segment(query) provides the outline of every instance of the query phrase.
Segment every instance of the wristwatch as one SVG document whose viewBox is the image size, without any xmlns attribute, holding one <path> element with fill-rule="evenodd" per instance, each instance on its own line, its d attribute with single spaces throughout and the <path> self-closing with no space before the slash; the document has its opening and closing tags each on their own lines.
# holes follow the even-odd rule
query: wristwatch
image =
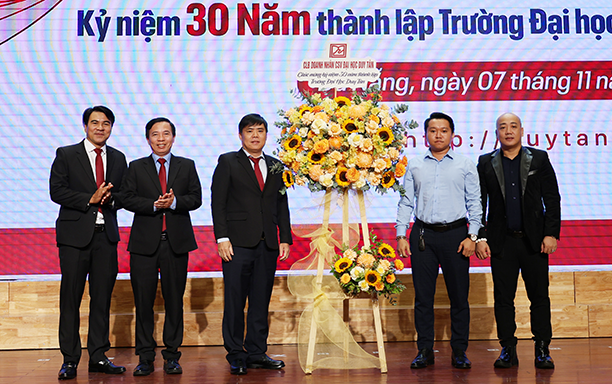
<svg viewBox="0 0 612 384">
<path fill-rule="evenodd" d="M 474 242 L 476 242 L 478 240 L 478 236 L 474 234 L 469 234 L 469 238 Z"/>
</svg>

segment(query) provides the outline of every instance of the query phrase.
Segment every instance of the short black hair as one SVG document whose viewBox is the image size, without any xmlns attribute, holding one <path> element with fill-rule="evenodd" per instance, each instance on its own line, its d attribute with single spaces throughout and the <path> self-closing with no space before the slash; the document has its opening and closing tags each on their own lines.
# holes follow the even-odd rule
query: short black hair
<svg viewBox="0 0 612 384">
<path fill-rule="evenodd" d="M 424 127 L 425 133 L 427 133 L 428 127 L 429 122 L 433 119 L 443 119 L 448 121 L 451 129 L 451 132 L 454 133 L 455 129 L 454 123 L 452 118 L 448 115 L 441 112 L 434 112 L 430 114 L 429 118 L 426 119 L 424 123 Z"/>
<path fill-rule="evenodd" d="M 115 121 L 115 116 L 113 112 L 107 107 L 106 106 L 98 105 L 99 106 L 90 107 L 85 110 L 82 118 L 84 127 L 85 126 L 87 126 L 89 121 L 90 115 L 94 112 L 100 112 L 104 114 L 110 120 L 111 124 L 111 126 L 113 126 Z"/>
<path fill-rule="evenodd" d="M 177 136 L 176 135 L 176 130 L 175 126 L 168 118 L 164 117 L 158 117 L 151 120 L 146 124 L 145 129 L 145 136 L 148 140 L 149 136 L 149 133 L 152 127 L 156 124 L 162 122 L 168 122 L 171 127 L 173 137 Z"/>
<path fill-rule="evenodd" d="M 260 115 L 256 113 L 246 114 L 240 121 L 239 124 L 239 133 L 241 134 L 244 129 L 251 126 L 259 125 L 263 125 L 267 133 L 268 131 L 268 125 L 266 120 Z"/>
</svg>

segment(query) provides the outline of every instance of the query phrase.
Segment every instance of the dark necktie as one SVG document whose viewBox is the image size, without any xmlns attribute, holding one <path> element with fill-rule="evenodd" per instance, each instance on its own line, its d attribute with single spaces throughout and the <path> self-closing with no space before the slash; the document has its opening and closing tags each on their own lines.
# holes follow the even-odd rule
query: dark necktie
<svg viewBox="0 0 612 384">
<path fill-rule="evenodd" d="M 261 157 L 257 158 L 250 156 L 249 155 L 249 159 L 254 163 L 254 168 L 255 174 L 261 190 L 263 191 L 264 187 L 264 183 L 263 176 L 261 170 L 259 166 L 259 162 L 262 158 Z"/>
<path fill-rule="evenodd" d="M 160 158 L 157 160 L 160 164 L 160 169 L 158 174 L 161 187 L 162 191 L 162 194 L 165 194 L 167 189 L 166 174 L 165 164 L 166 160 L 162 158 Z M 163 213 L 163 220 L 162 231 L 166 231 L 166 220 L 165 213 Z"/>
</svg>

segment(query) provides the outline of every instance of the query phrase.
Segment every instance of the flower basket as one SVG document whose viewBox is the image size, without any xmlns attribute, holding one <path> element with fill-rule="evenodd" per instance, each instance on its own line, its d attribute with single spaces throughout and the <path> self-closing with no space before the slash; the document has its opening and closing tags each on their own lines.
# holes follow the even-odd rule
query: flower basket
<svg viewBox="0 0 612 384">
<path fill-rule="evenodd" d="M 377 240 L 375 235 L 371 234 L 370 246 L 357 247 L 345 249 L 341 254 L 335 255 L 331 269 L 331 273 L 335 276 L 346 295 L 351 296 L 372 293 L 383 295 L 394 305 L 395 301 L 391 295 L 400 293 L 406 288 L 397 277 L 396 273 L 404 268 L 403 262 L 399 259 L 395 259 L 396 254 L 392 246 Z"/>
<path fill-rule="evenodd" d="M 347 188 L 365 191 L 373 188 L 381 194 L 390 189 L 403 193 L 403 188 L 398 180 L 405 174 L 407 158 L 400 155 L 406 143 L 406 130 L 417 126 L 416 122 L 402 123 L 396 114 L 407 111 L 407 105 L 398 105 L 392 110 L 387 106 L 380 103 L 381 98 L 378 88 L 374 87 L 360 93 L 354 92 L 352 98 L 342 96 L 333 98 L 325 97 L 318 93 L 311 95 L 301 95 L 304 103 L 286 111 L 280 110 L 281 121 L 274 123 L 282 130 L 278 141 L 279 147 L 275 152 L 286 168 L 283 173 L 283 179 L 287 188 L 293 185 L 306 186 L 313 192 L 329 189 L 334 189 L 340 192 Z"/>
</svg>

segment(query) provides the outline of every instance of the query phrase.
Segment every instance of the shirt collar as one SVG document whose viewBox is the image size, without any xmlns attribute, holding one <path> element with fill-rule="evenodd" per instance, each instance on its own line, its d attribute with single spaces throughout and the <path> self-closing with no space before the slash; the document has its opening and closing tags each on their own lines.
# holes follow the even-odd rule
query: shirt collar
<svg viewBox="0 0 612 384">
<path fill-rule="evenodd" d="M 261 158 L 265 160 L 265 157 L 263 151 L 262 153 L 259 157 L 255 157 L 250 154 L 243 148 L 240 149 L 246 154 L 247 157 Z"/>
<path fill-rule="evenodd" d="M 88 139 L 84 139 L 84 143 L 85 149 L 87 153 L 94 152 L 94 151 L 96 148 Z M 105 154 L 106 152 L 106 145 L 103 145 L 100 149 L 102 150 L 102 154 Z"/>
<path fill-rule="evenodd" d="M 152 158 L 153 156 L 154 163 L 157 163 L 158 159 L 162 158 L 166 160 L 167 165 L 169 166 L 170 161 L 171 157 L 171 153 L 169 153 L 166 155 L 162 157 L 159 156 L 154 153 L 152 153 Z"/>
<path fill-rule="evenodd" d="M 453 149 L 451 148 L 445 155 L 444 157 L 449 157 L 450 159 L 454 159 L 455 155 Z M 423 158 L 429 158 L 437 160 L 432 154 L 430 149 L 428 149 L 424 155 Z"/>
</svg>

